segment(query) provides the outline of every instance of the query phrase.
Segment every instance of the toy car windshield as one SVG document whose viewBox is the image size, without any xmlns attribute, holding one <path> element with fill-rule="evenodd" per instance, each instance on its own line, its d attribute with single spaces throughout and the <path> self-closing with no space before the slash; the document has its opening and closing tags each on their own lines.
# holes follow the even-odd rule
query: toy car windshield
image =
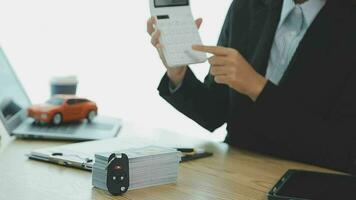
<svg viewBox="0 0 356 200">
<path fill-rule="evenodd" d="M 53 97 L 55 98 L 52 98 L 46 102 L 47 104 L 54 105 L 62 105 L 64 101 L 65 100 L 57 97 Z"/>
</svg>

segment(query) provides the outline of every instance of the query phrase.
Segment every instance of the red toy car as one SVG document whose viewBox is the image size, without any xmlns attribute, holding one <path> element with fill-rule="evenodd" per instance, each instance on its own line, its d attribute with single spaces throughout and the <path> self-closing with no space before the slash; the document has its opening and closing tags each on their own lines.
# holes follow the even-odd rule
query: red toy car
<svg viewBox="0 0 356 200">
<path fill-rule="evenodd" d="M 55 125 L 59 125 L 64 122 L 78 121 L 86 118 L 90 122 L 96 117 L 98 109 L 96 103 L 84 98 L 80 98 L 75 96 L 69 95 L 55 95 L 49 100 L 44 104 L 38 105 L 34 105 L 28 108 L 28 116 L 35 119 L 36 122 L 47 123 L 47 124 L 51 123 Z"/>
</svg>

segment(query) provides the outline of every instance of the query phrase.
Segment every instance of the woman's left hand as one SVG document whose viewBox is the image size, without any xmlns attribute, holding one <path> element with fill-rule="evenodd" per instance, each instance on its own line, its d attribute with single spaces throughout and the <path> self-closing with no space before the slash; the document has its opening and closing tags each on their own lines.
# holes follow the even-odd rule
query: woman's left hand
<svg viewBox="0 0 356 200">
<path fill-rule="evenodd" d="M 211 66 L 210 73 L 214 76 L 215 82 L 221 84 L 225 84 L 237 91 L 248 96 L 254 101 L 255 101 L 263 90 L 268 80 L 263 77 L 263 76 L 256 72 L 253 68 L 243 57 L 237 50 L 230 48 L 212 46 L 194 45 L 193 50 L 209 53 L 214 55 L 208 59 Z"/>
</svg>

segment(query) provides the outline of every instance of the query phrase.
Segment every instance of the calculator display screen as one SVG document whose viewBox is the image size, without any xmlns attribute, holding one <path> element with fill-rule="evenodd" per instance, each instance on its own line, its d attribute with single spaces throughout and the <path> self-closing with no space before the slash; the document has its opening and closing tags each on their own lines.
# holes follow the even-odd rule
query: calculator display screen
<svg viewBox="0 0 356 200">
<path fill-rule="evenodd" d="M 155 7 L 164 7 L 181 6 L 185 6 L 189 5 L 189 0 L 154 0 Z"/>
</svg>

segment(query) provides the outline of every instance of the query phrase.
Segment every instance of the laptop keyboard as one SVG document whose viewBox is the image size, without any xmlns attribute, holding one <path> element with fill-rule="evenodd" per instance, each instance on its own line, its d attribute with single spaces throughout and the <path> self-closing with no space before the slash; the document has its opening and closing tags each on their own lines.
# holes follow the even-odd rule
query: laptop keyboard
<svg viewBox="0 0 356 200">
<path fill-rule="evenodd" d="M 84 122 L 76 122 L 78 123 L 73 123 L 63 124 L 59 126 L 41 125 L 33 123 L 31 126 L 27 126 L 27 131 L 35 132 L 52 133 L 66 133 L 71 134 L 79 130 L 100 130 L 105 131 L 110 130 L 114 128 L 114 126 L 110 124 L 100 123 L 96 123 L 83 125 L 82 123 L 86 123 Z"/>
<path fill-rule="evenodd" d="M 33 132 L 53 133 L 72 133 L 76 131 L 82 125 L 80 124 L 67 124 L 59 126 L 55 126 L 43 125 L 32 124 L 32 125 L 27 127 L 27 130 Z"/>
<path fill-rule="evenodd" d="M 114 128 L 114 125 L 110 124 L 102 123 L 90 123 L 92 124 L 87 124 L 85 127 L 85 129 L 93 129 L 106 131 L 104 130 L 110 130 Z"/>
</svg>

